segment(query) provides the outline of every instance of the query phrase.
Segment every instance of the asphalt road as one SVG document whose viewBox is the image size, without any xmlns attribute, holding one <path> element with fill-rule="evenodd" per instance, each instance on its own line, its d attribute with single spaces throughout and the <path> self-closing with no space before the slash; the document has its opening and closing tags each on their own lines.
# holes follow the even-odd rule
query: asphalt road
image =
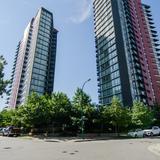
<svg viewBox="0 0 160 160">
<path fill-rule="evenodd" d="M 94 140 L 90 141 L 84 140 L 84 141 L 73 139 L 51 139 L 45 140 L 25 138 L 16 138 L 0 137 L 0 160 L 160 160 L 160 156 L 149 149 L 150 147 L 155 145 L 160 144 L 160 138 L 149 139 L 145 138 L 146 139 L 138 139 L 106 140 Z"/>
</svg>

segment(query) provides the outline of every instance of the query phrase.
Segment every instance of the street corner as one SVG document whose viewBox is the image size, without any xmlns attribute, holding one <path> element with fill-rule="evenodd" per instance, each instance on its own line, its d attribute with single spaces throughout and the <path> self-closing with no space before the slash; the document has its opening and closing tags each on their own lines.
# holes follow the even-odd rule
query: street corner
<svg viewBox="0 0 160 160">
<path fill-rule="evenodd" d="M 152 145 L 151 144 L 148 148 L 149 151 L 157 155 L 158 156 L 160 156 L 160 143 Z"/>
</svg>

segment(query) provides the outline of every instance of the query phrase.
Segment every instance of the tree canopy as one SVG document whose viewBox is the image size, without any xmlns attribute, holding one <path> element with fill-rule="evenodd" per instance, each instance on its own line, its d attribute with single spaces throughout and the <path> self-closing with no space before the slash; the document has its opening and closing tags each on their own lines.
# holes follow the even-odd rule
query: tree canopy
<svg viewBox="0 0 160 160">
<path fill-rule="evenodd" d="M 4 66 L 7 65 L 7 64 L 4 58 L 2 57 L 4 56 L 0 56 L 0 95 L 1 97 L 4 93 L 8 93 L 6 88 L 10 81 L 6 80 L 4 80 Z"/>
<path fill-rule="evenodd" d="M 123 128 L 128 127 L 130 120 L 129 110 L 127 108 L 123 107 L 120 101 L 117 97 L 113 97 L 112 102 L 110 106 L 104 108 L 103 115 L 108 122 L 109 120 L 109 122 L 114 128 L 115 132 L 118 132 L 120 128 Z"/>
<path fill-rule="evenodd" d="M 141 102 L 135 101 L 131 110 L 132 119 L 131 120 L 134 127 L 136 128 L 139 127 L 137 128 L 142 128 L 150 126 L 153 122 L 153 113 L 149 108 L 149 107 L 145 105 Z"/>
<path fill-rule="evenodd" d="M 40 95 L 33 93 L 29 96 L 27 102 L 23 106 L 19 106 L 14 110 L 3 110 L 0 114 L 0 126 L 6 126 L 13 125 L 24 128 L 28 129 L 37 128 L 44 128 L 46 129 L 50 127 L 59 128 L 58 131 L 64 132 L 79 133 L 82 129 L 82 122 L 84 131 L 89 133 L 94 132 L 125 132 L 132 128 L 143 128 L 148 127 L 156 121 L 156 125 L 158 125 L 159 109 L 158 107 L 154 112 L 148 107 L 141 102 L 135 101 L 132 108 L 125 107 L 117 97 L 113 97 L 111 105 L 106 106 L 95 106 L 92 102 L 90 96 L 78 88 L 75 93 L 71 102 L 67 95 L 61 92 L 55 93 L 51 95 Z"/>
</svg>

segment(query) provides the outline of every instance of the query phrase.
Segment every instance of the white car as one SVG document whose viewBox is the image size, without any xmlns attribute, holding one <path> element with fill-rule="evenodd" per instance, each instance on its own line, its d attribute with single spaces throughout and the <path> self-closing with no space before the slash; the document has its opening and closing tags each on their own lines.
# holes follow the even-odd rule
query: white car
<svg viewBox="0 0 160 160">
<path fill-rule="evenodd" d="M 0 135 L 3 135 L 3 132 L 4 128 L 0 128 Z"/>
<path fill-rule="evenodd" d="M 141 129 L 135 129 L 137 130 L 128 132 L 128 136 L 132 137 L 136 137 L 134 138 L 139 137 L 144 137 L 144 131 Z"/>
<path fill-rule="evenodd" d="M 144 135 L 149 136 L 153 136 L 160 135 L 160 128 L 158 126 L 154 126 L 150 129 L 145 129 L 144 131 Z"/>
</svg>

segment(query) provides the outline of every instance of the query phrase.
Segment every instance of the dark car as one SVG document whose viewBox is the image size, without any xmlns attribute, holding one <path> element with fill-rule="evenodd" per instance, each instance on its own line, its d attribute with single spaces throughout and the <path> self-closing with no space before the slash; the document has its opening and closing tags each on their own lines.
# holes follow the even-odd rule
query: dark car
<svg viewBox="0 0 160 160">
<path fill-rule="evenodd" d="M 4 128 L 2 132 L 3 136 L 20 136 L 21 132 L 20 128 L 18 128 L 13 126 L 9 126 L 9 127 Z"/>
</svg>

